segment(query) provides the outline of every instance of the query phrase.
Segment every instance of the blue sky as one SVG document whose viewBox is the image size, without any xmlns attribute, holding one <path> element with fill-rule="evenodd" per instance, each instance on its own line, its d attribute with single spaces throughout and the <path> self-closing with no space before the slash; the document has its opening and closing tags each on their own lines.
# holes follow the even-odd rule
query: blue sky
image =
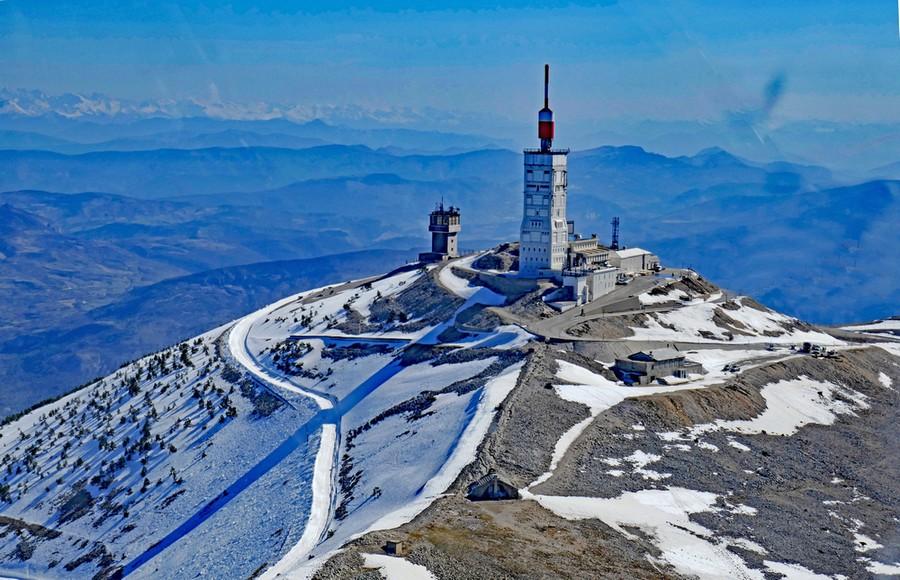
<svg viewBox="0 0 900 580">
<path fill-rule="evenodd" d="M 211 98 L 379 108 L 427 108 L 508 118 L 531 115 L 540 96 L 541 64 L 553 63 L 553 107 L 571 122 L 617 119 L 708 120 L 763 107 L 765 86 L 777 77 L 784 88 L 771 113 L 778 118 L 853 121 L 900 120 L 900 44 L 895 1 L 770 1 L 534 2 L 529 0 L 457 3 L 396 1 L 373 4 L 351 1 L 307 2 L 171 2 L 2 0 L 0 4 L 0 67 L 6 87 L 37 88 L 51 93 L 97 91 L 124 98 Z"/>
</svg>

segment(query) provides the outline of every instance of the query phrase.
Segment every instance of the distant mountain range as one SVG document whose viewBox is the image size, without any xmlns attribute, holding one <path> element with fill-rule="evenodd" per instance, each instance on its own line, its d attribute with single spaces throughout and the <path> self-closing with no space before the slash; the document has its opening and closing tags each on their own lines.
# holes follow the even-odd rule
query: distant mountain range
<svg viewBox="0 0 900 580">
<path fill-rule="evenodd" d="M 140 119 L 161 118 L 177 119 L 203 117 L 213 119 L 248 121 L 286 120 L 301 123 L 318 120 L 336 124 L 352 123 L 356 126 L 375 125 L 420 126 L 439 117 L 445 122 L 452 122 L 451 114 L 426 108 L 418 111 L 407 108 L 375 109 L 354 105 L 312 105 L 263 102 L 242 103 L 212 98 L 170 98 L 137 100 L 113 97 L 99 92 L 85 93 L 66 93 L 51 95 L 39 90 L 15 88 L 0 88 L 0 116 L 37 118 L 54 116 L 67 119 L 121 122 Z"/>
<path fill-rule="evenodd" d="M 275 261 L 216 269 L 186 276 L 178 276 L 140 287 L 125 271 L 98 282 L 91 290 L 102 289 L 108 298 L 105 305 L 62 315 L 54 304 L 43 304 L 44 312 L 10 313 L 9 303 L 4 306 L 2 317 L 4 327 L 10 320 L 17 322 L 46 318 L 35 324 L 32 331 L 24 330 L 0 338 L 0 417 L 27 407 L 45 398 L 57 395 L 86 380 L 109 372 L 127 360 L 158 349 L 210 327 L 224 323 L 285 295 L 321 285 L 365 276 L 395 267 L 414 257 L 413 251 L 369 250 L 302 260 Z M 7 304 L 26 290 L 30 298 L 41 289 L 20 287 L 0 289 L 0 295 Z M 116 296 L 111 296 L 121 282 L 129 280 L 135 285 Z M 73 288 L 72 299 L 89 297 L 90 293 Z M 8 281 L 13 274 L 2 272 L 0 280 Z M 72 278 L 84 276 L 85 272 L 72 273 Z"/>
<path fill-rule="evenodd" d="M 145 151 L 109 151 L 70 155 L 41 151 L 0 151 L 0 190 L 35 189 L 64 192 L 103 191 L 143 198 L 155 198 L 237 191 L 247 192 L 285 186 L 292 182 L 345 176 L 363 176 L 374 173 L 394 173 L 408 179 L 468 179 L 488 177 L 492 181 L 514 181 L 519 172 L 514 166 L 519 158 L 518 154 L 503 150 L 484 150 L 453 155 L 396 155 L 362 146 L 326 145 L 304 149 L 259 147 L 196 149 L 164 149 Z"/>
<path fill-rule="evenodd" d="M 116 142 L 150 147 L 155 141 L 193 139 L 195 144 L 250 138 L 293 140 L 295 147 L 256 146 L 111 150 L 72 154 L 34 150 L 0 150 L 0 200 L 3 234 L 0 244 L 0 350 L 7 349 L 0 375 L 13 387 L 33 386 L 36 392 L 64 387 L 116 362 L 107 351 L 86 363 L 79 357 L 53 360 L 60 373 L 35 384 L 34 377 L 46 377 L 40 345 L 77 348 L 99 336 L 97 312 L 109 312 L 134 292 L 186 276 L 208 281 L 184 287 L 198 295 L 221 296 L 222 306 L 205 305 L 203 312 L 229 312 L 256 299 L 249 281 L 231 303 L 214 276 L 203 279 L 202 272 L 245 265 L 380 248 L 408 255 L 427 245 L 426 214 L 441 199 L 463 208 L 462 248 L 481 248 L 516 238 L 521 217 L 521 153 L 499 148 L 452 153 L 413 154 L 390 147 L 332 144 L 298 148 L 317 133 L 339 130 L 318 122 L 301 125 L 279 120 L 265 122 L 272 133 L 244 132 L 240 125 L 221 133 L 203 133 L 209 120 L 149 119 L 130 124 L 130 135 Z M 691 156 L 670 157 L 633 146 L 604 147 L 570 153 L 569 212 L 579 232 L 607 240 L 611 216 L 621 217 L 623 243 L 651 248 L 670 264 L 696 267 L 721 284 L 755 296 L 788 313 L 822 323 L 871 319 L 894 314 L 900 299 L 900 266 L 893 223 L 899 223 L 897 184 L 887 179 L 854 184 L 820 166 L 782 162 L 754 163 L 715 147 Z M 137 352 L 164 345 L 162 334 L 141 343 Z M 178 123 L 180 133 L 157 132 Z M 225 320 L 206 317 L 206 327 Z M 298 135 L 281 130 L 306 127 Z"/>
<path fill-rule="evenodd" d="M 34 148 L 65 153 L 81 153 L 90 151 L 249 146 L 304 147 L 319 144 L 360 144 L 393 152 L 420 153 L 450 153 L 489 148 L 517 148 L 531 134 L 520 123 L 496 114 L 405 108 L 374 110 L 359 106 L 221 102 L 215 99 L 180 99 L 127 100 L 98 93 L 49 95 L 37 90 L 0 88 L 0 148 Z M 692 154 L 711 147 L 721 147 L 744 158 L 765 161 L 786 160 L 799 164 L 823 164 L 856 180 L 897 176 L 872 170 L 900 161 L 900 122 L 849 123 L 826 120 L 764 120 L 748 118 L 743 112 L 722 111 L 719 118 L 696 120 L 645 119 L 637 122 L 620 119 L 579 119 L 559 124 L 569 145 L 583 150 L 601 144 L 621 146 L 633 144 L 674 157 Z M 478 127 L 479 135 L 460 133 L 461 127 Z"/>
<path fill-rule="evenodd" d="M 786 196 L 753 196 L 739 195 L 711 198 L 658 217 L 643 225 L 638 238 L 674 263 L 702 268 L 709 277 L 737 291 L 749 292 L 766 304 L 776 308 L 786 308 L 799 317 L 824 323 L 885 318 L 900 302 L 900 259 L 896 226 L 900 221 L 900 181 L 875 181 L 860 184 Z"/>
<path fill-rule="evenodd" d="M 40 151 L 0 151 L 0 190 L 35 189 L 66 192 L 103 191 L 142 198 L 159 198 L 221 193 L 226 191 L 249 192 L 281 188 L 296 182 L 391 173 L 405 179 L 458 181 L 487 190 L 485 182 L 518 188 L 521 155 L 508 150 L 490 149 L 455 154 L 400 155 L 363 146 L 327 145 L 302 149 L 262 147 L 151 150 L 145 151 L 107 151 L 70 155 Z M 677 195 L 726 183 L 756 188 L 760 193 L 791 193 L 834 184 L 835 180 L 825 168 L 784 163 L 752 164 L 720 150 L 707 150 L 695 156 L 672 158 L 645 151 L 638 147 L 603 147 L 571 154 L 572 191 L 628 203 L 668 202 Z M 508 199 L 506 195 L 491 193 L 484 199 Z"/>
<path fill-rule="evenodd" d="M 60 231 L 34 214 L 5 203 L 0 206 L 0 297 L 0 341 L 11 339 L 22 334 L 53 327 L 61 321 L 84 310 L 107 303 L 133 287 L 149 284 L 166 278 L 186 274 L 186 270 L 171 262 L 159 257 L 133 252 L 116 243 L 101 239 L 87 240 Z"/>
<path fill-rule="evenodd" d="M 135 151 L 166 148 L 195 149 L 218 147 L 238 148 L 243 147 L 275 147 L 299 149 L 328 144 L 324 139 L 279 133 L 263 134 L 235 129 L 225 129 L 221 131 L 209 133 L 197 133 L 185 130 L 166 132 L 145 136 L 124 137 L 91 143 L 82 143 L 35 133 L 19 131 L 0 131 L 0 149 L 34 149 L 64 153 L 84 153 L 94 151 Z"/>
<path fill-rule="evenodd" d="M 295 148 L 326 144 L 365 145 L 372 148 L 387 148 L 395 152 L 455 152 L 513 146 L 511 141 L 500 138 L 448 131 L 446 127 L 469 126 L 446 118 L 447 114 L 435 111 L 371 111 L 356 107 L 307 107 L 264 104 L 247 105 L 164 100 L 136 102 L 112 98 L 102 94 L 49 96 L 39 91 L 0 89 L 0 149 L 38 149 L 65 153 L 170 148 L 237 147 L 261 146 Z M 424 130 L 425 118 L 442 119 L 437 128 Z"/>
<path fill-rule="evenodd" d="M 38 90 L 16 89 L 0 89 L 0 114 L 30 117 L 39 117 L 53 114 L 68 118 L 103 118 L 126 117 L 140 118 L 158 116 L 177 117 L 211 113 L 212 109 L 201 103 L 191 100 L 179 101 L 175 100 L 139 101 L 112 98 L 100 93 L 83 94 L 65 93 L 58 95 L 50 95 Z"/>
<path fill-rule="evenodd" d="M 35 215 L 84 243 L 108 243 L 160 261 L 185 273 L 245 263 L 320 255 L 377 246 L 399 249 L 423 246 L 428 241 L 422 223 L 429 208 L 442 198 L 463 208 L 463 246 L 480 247 L 515 237 L 520 217 L 520 154 L 505 150 L 485 150 L 453 155 L 398 155 L 361 146 L 330 145 L 301 149 L 248 147 L 235 149 L 120 151 L 71 155 L 34 151 L 0 151 L 0 184 L 4 189 L 39 188 L 54 191 L 112 191 L 117 194 L 51 194 L 33 190 L 1 194 L 0 201 Z M 570 154 L 570 214 L 580 232 L 607 235 L 609 219 L 615 214 L 623 219 L 623 237 L 628 244 L 650 244 L 666 258 L 689 264 L 700 254 L 725 266 L 784 249 L 769 232 L 776 223 L 802 210 L 823 212 L 823 219 L 839 224 L 853 220 L 865 230 L 882 220 L 883 213 L 857 215 L 875 186 L 854 186 L 835 194 L 823 193 L 841 185 L 826 168 L 786 163 L 751 164 L 720 149 L 710 149 L 690 157 L 669 157 L 632 147 L 604 147 Z M 718 241 L 728 243 L 740 230 L 763 236 L 736 259 L 703 252 Z M 867 244 L 869 237 L 822 236 L 812 222 L 800 221 L 790 227 L 806 241 L 833 244 Z M 762 296 L 784 281 L 782 264 L 761 263 L 759 283 L 746 290 Z M 824 314 L 835 312 L 829 304 L 777 304 L 784 309 L 824 322 Z M 733 280 L 727 269 L 706 262 L 703 267 L 727 285 Z M 800 264 L 818 263 L 818 252 Z M 734 276 L 744 284 L 754 277 Z"/>
</svg>

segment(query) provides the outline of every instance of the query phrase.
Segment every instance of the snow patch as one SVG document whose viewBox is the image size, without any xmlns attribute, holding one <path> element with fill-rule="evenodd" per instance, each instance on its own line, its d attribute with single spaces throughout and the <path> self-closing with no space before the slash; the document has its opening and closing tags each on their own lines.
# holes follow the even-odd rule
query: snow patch
<svg viewBox="0 0 900 580">
<path fill-rule="evenodd" d="M 750 447 L 744 444 L 729 438 L 728 445 L 741 451 L 747 452 L 752 451 Z"/>
<path fill-rule="evenodd" d="M 717 511 L 714 506 L 719 496 L 712 493 L 676 487 L 626 492 L 615 498 L 601 498 L 533 495 L 525 490 L 523 497 L 533 499 L 549 510 L 566 519 L 600 519 L 630 540 L 638 540 L 625 528 L 636 527 L 653 536 L 662 558 L 680 572 L 704 579 L 741 578 L 763 580 L 764 576 L 760 571 L 748 567 L 740 557 L 727 549 L 728 540 L 717 540 L 712 531 L 690 520 L 690 514 Z"/>
<path fill-rule="evenodd" d="M 634 334 L 624 340 L 637 340 L 684 341 L 688 336 L 692 342 L 714 343 L 719 342 L 742 343 L 791 343 L 810 342 L 822 345 L 839 345 L 843 342 L 827 334 L 816 331 L 787 331 L 783 325 L 795 324 L 797 320 L 773 311 L 763 311 L 743 304 L 742 297 L 735 300 L 740 307 L 735 310 L 723 310 L 728 317 L 744 325 L 740 330 L 752 334 L 748 335 L 735 333 L 730 337 L 724 333 L 728 330 L 717 325 L 713 319 L 720 305 L 712 302 L 702 302 L 685 306 L 671 311 L 654 313 L 647 321 L 647 326 L 637 326 L 632 328 Z M 765 332 L 781 333 L 777 336 L 766 336 Z"/>
<path fill-rule="evenodd" d="M 403 558 L 377 554 L 363 553 L 364 567 L 371 569 L 377 569 L 380 575 L 386 580 L 436 580 L 436 577 L 424 566 L 410 562 Z"/>
<path fill-rule="evenodd" d="M 623 459 L 632 464 L 633 473 L 640 475 L 645 479 L 650 479 L 655 481 L 671 477 L 671 474 L 662 474 L 652 470 L 646 469 L 647 465 L 654 463 L 660 460 L 662 456 L 645 452 L 641 450 L 637 450 Z"/>
<path fill-rule="evenodd" d="M 687 452 L 692 450 L 692 447 L 689 445 L 681 443 L 674 444 L 667 444 L 663 445 L 663 449 L 667 451 L 674 449 L 680 451 Z"/>
<path fill-rule="evenodd" d="M 678 432 L 656 432 L 657 437 L 664 441 L 670 442 L 679 441 L 688 441 L 689 439 L 686 435 Z"/>
<path fill-rule="evenodd" d="M 751 540 L 743 538 L 732 538 L 727 541 L 730 545 L 763 555 L 767 554 L 768 552 L 763 546 Z"/>
<path fill-rule="evenodd" d="M 556 394 L 566 400 L 583 404 L 590 408 L 590 416 L 576 424 L 564 433 L 555 445 L 549 469 L 527 487 L 533 487 L 548 480 L 552 475 L 570 446 L 600 413 L 629 398 L 698 388 L 694 385 L 631 387 L 623 386 L 578 365 L 557 359 L 559 369 L 556 376 L 560 379 L 580 384 L 554 385 Z M 664 475 L 648 471 L 648 477 L 660 477 Z"/>
<path fill-rule="evenodd" d="M 528 342 L 536 338 L 535 336 L 517 325 L 503 325 L 490 332 L 477 334 L 470 339 L 461 340 L 453 343 L 467 348 L 493 348 L 503 350 L 510 350 L 522 347 Z"/>
<path fill-rule="evenodd" d="M 854 547 L 857 552 L 864 553 L 880 549 L 884 547 L 884 546 L 872 538 L 858 532 L 854 532 L 854 539 L 855 545 Z"/>
<path fill-rule="evenodd" d="M 640 303 L 646 305 L 654 305 L 669 302 L 678 302 L 689 299 L 690 297 L 687 293 L 680 289 L 670 289 L 666 294 L 652 294 L 648 292 L 643 293 L 638 296 Z"/>
<path fill-rule="evenodd" d="M 757 515 L 758 511 L 756 508 L 742 504 L 738 504 L 738 505 L 731 507 L 729 511 L 733 514 L 740 515 L 753 516 Z"/>
<path fill-rule="evenodd" d="M 775 562 L 767 560 L 763 562 L 767 569 L 774 573 L 780 574 L 785 578 L 791 580 L 831 580 L 830 576 L 818 574 L 798 564 Z"/>
<path fill-rule="evenodd" d="M 766 408 L 761 414 L 751 420 L 717 420 L 713 423 L 699 424 L 688 430 L 689 436 L 695 437 L 707 433 L 717 431 L 730 431 L 748 434 L 793 435 L 801 427 L 808 424 L 832 425 L 839 415 L 855 415 L 857 410 L 870 408 L 866 396 L 850 389 L 828 382 L 816 381 L 801 375 L 798 379 L 780 381 L 762 387 L 761 393 L 766 401 Z"/>
<path fill-rule="evenodd" d="M 470 267 L 471 263 L 482 254 L 476 254 L 446 265 L 442 267 L 438 275 L 439 282 L 446 288 L 458 296 L 467 300 L 476 299 L 477 303 L 492 305 L 500 305 L 504 304 L 506 300 L 505 296 L 496 293 L 485 287 L 471 284 L 470 281 L 455 274 L 453 270 L 454 266 L 465 268 Z"/>
<path fill-rule="evenodd" d="M 859 325 L 845 326 L 840 328 L 844 330 L 851 331 L 900 331 L 900 319 L 890 319 Z"/>
<path fill-rule="evenodd" d="M 888 342 L 886 343 L 876 343 L 875 346 L 879 347 L 885 350 L 889 353 L 895 356 L 900 357 L 900 342 Z"/>
<path fill-rule="evenodd" d="M 879 575 L 900 576 L 900 563 L 888 564 L 876 561 L 868 561 L 866 568 L 868 571 L 874 574 Z"/>
</svg>

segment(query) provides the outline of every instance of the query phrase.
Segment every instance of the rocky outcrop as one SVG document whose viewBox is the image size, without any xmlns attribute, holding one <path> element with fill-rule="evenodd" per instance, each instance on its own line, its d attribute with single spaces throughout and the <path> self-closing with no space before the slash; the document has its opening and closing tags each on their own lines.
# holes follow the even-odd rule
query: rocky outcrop
<svg viewBox="0 0 900 580">
<path fill-rule="evenodd" d="M 480 270 L 491 270 L 501 272 L 505 272 L 518 270 L 518 243 L 504 243 L 483 255 L 473 262 L 473 266 Z"/>
</svg>

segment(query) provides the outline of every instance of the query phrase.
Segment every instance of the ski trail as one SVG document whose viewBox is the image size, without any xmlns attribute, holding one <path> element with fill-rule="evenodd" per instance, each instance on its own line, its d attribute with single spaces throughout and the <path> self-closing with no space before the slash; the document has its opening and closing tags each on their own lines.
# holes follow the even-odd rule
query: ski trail
<svg viewBox="0 0 900 580">
<path fill-rule="evenodd" d="M 398 359 L 394 359 L 364 381 L 334 406 L 325 397 L 319 397 L 320 401 L 327 404 L 280 445 L 212 500 L 172 531 L 124 566 L 122 570 L 122 577 L 129 575 L 208 520 L 239 494 L 271 470 L 322 428 L 321 445 L 317 453 L 313 483 L 311 509 L 307 527 L 301 539 L 302 546 L 295 545 L 289 553 L 294 553 L 293 558 L 302 558 L 318 542 L 330 519 L 330 508 L 334 485 L 333 459 L 340 444 L 339 428 L 342 417 L 366 397 L 404 368 Z M 243 319 L 236 324 L 229 338 L 229 349 L 234 348 L 232 355 L 253 375 L 270 384 L 280 386 L 272 381 L 273 377 L 260 367 L 246 350 L 246 337 L 253 320 L 258 319 L 261 313 L 254 313 L 249 316 L 251 323 L 242 325 Z M 332 459 L 319 461 L 326 455 Z"/>
<path fill-rule="evenodd" d="M 321 429 L 320 446 L 317 452 L 311 489 L 312 493 L 310 512 L 301 539 L 264 575 L 267 579 L 280 575 L 303 562 L 325 533 L 331 518 L 332 499 L 335 487 L 335 462 L 341 442 L 340 429 L 342 418 L 370 394 L 405 368 L 399 358 L 395 358 L 366 379 L 340 400 L 291 383 L 287 378 L 261 366 L 246 346 L 251 328 L 260 318 L 296 300 L 295 295 L 239 319 L 229 332 L 228 347 L 231 354 L 240 365 L 259 380 L 275 387 L 307 396 L 319 406 L 319 411 L 295 431 L 291 436 L 218 495 L 180 525 L 122 567 L 122 576 L 128 576 L 208 520 L 239 494 L 262 477 L 313 436 Z M 478 288 L 454 314 L 453 320 L 438 325 L 423 336 L 413 340 L 401 339 L 409 343 L 433 344 L 437 335 L 455 320 L 456 314 L 475 304 L 497 305 L 503 302 L 503 298 L 485 288 Z"/>
</svg>

